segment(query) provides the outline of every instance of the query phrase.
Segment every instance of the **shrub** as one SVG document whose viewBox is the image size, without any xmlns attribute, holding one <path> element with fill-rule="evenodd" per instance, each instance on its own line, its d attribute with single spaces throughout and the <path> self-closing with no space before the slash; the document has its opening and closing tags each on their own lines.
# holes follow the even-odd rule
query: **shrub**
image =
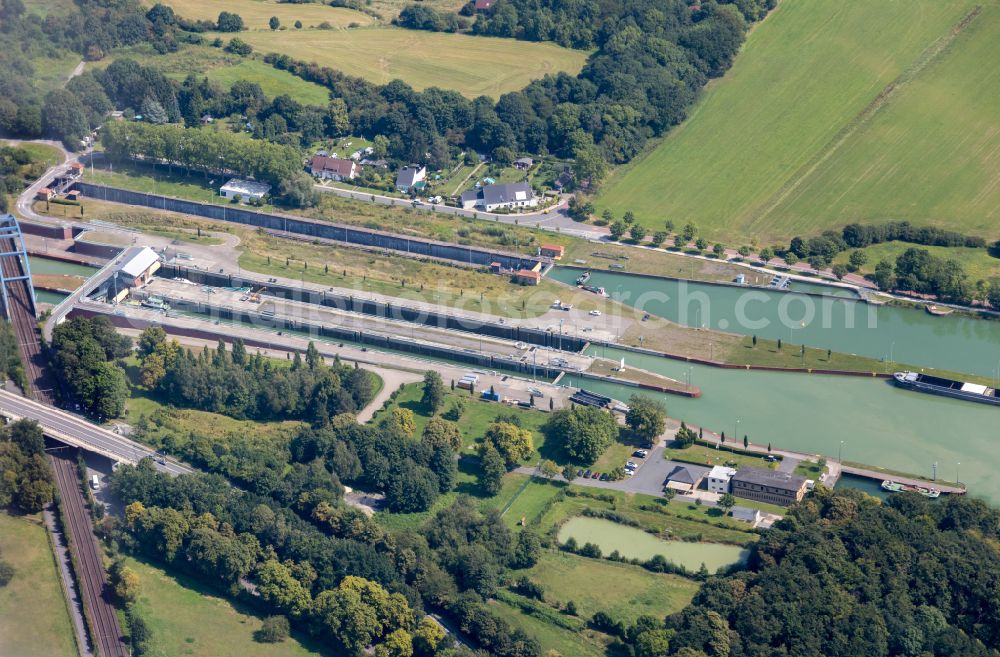
<svg viewBox="0 0 1000 657">
<path fill-rule="evenodd" d="M 264 620 L 262 627 L 255 634 L 255 638 L 258 642 L 267 643 L 277 643 L 282 641 L 290 635 L 290 627 L 288 619 L 284 616 L 270 616 Z"/>
</svg>

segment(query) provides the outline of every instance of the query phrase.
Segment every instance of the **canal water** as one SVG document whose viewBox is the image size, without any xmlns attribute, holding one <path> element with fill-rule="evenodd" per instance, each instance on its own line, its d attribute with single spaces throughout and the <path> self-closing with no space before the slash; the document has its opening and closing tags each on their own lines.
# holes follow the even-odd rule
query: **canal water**
<svg viewBox="0 0 1000 657">
<path fill-rule="evenodd" d="M 42 274 L 65 275 L 83 276 L 88 278 L 97 272 L 98 268 L 80 264 L 66 262 L 54 259 L 36 256 L 29 256 L 29 263 L 32 273 Z"/>
<path fill-rule="evenodd" d="M 1000 411 L 995 407 L 898 389 L 883 379 L 723 369 L 593 346 L 588 353 L 615 359 L 625 358 L 626 365 L 690 381 L 704 391 L 700 399 L 646 392 L 664 402 L 671 416 L 740 439 L 746 434 L 751 442 L 836 457 L 842 446 L 842 459 L 931 477 L 933 464 L 937 461 L 939 478 L 966 482 L 972 492 L 1000 502 L 1000 479 L 995 476 L 996 457 L 1000 449 Z M 583 379 L 567 375 L 560 382 L 624 400 L 638 391 L 623 385 Z"/>
<path fill-rule="evenodd" d="M 935 317 L 922 310 L 888 306 L 874 306 L 863 302 L 829 296 L 822 298 L 802 294 L 641 277 L 625 274 L 594 271 L 588 284 L 603 287 L 615 299 L 649 313 L 689 326 L 698 326 L 786 341 L 790 343 L 924 366 L 934 367 L 994 377 L 1000 367 L 1000 322 L 956 316 Z M 553 279 L 572 284 L 579 275 L 578 270 L 557 267 L 548 275 Z M 806 293 L 831 288 L 808 283 L 792 283 Z"/>
<path fill-rule="evenodd" d="M 583 516 L 575 516 L 562 525 L 558 533 L 558 540 L 563 544 L 572 536 L 580 546 L 588 542 L 598 545 L 605 556 L 616 550 L 625 557 L 647 560 L 659 553 L 669 561 L 692 571 L 697 571 L 703 563 L 710 572 L 715 572 L 720 568 L 744 561 L 749 551 L 738 546 L 704 542 L 665 541 L 640 529 L 612 522 L 608 520 Z"/>
</svg>

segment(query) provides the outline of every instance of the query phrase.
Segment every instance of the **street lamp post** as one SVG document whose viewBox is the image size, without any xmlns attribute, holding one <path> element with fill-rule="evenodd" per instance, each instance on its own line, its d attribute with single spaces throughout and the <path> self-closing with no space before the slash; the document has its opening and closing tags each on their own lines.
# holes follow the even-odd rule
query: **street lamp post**
<svg viewBox="0 0 1000 657">
<path fill-rule="evenodd" d="M 845 443 L 845 441 L 841 440 L 840 443 L 838 450 L 838 464 L 842 464 L 842 450 Z"/>
<path fill-rule="evenodd" d="M 957 461 L 956 466 L 956 484 L 960 484 L 961 482 L 960 481 L 959 470 L 961 463 Z"/>
</svg>

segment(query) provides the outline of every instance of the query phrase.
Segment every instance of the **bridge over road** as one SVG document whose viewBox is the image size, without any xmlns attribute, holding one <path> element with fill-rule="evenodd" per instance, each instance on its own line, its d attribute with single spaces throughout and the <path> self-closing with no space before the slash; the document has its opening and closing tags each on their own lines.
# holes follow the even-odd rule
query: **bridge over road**
<svg viewBox="0 0 1000 657">
<path fill-rule="evenodd" d="M 46 436 L 67 444 L 100 454 L 115 461 L 135 464 L 143 458 L 152 455 L 148 447 L 93 424 L 82 417 L 19 396 L 0 389 L 0 414 L 12 420 L 24 418 L 35 420 L 42 428 Z M 186 466 L 171 460 L 161 459 L 156 464 L 157 469 L 176 475 L 188 473 L 193 471 Z"/>
</svg>

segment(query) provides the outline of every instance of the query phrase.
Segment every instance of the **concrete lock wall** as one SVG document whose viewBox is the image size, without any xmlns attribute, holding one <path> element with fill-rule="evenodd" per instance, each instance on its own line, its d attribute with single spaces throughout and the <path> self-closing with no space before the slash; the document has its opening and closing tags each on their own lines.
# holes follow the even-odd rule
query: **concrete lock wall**
<svg viewBox="0 0 1000 657">
<path fill-rule="evenodd" d="M 544 365 L 533 367 L 531 363 L 501 358 L 490 355 L 424 343 L 417 343 L 405 338 L 371 333 L 335 326 L 331 326 L 265 315 L 255 311 L 216 307 L 204 303 L 169 297 L 163 297 L 175 310 L 212 316 L 220 320 L 247 323 L 255 326 L 306 334 L 330 340 L 341 340 L 384 349 L 388 349 L 465 363 L 479 368 L 531 374 L 533 370 L 542 378 L 554 378 L 561 371 Z"/>
<path fill-rule="evenodd" d="M 81 182 L 77 181 L 71 186 L 88 196 L 98 199 L 171 211 L 264 228 L 370 247 L 388 249 L 486 267 L 493 262 L 499 262 L 506 269 L 532 269 L 544 260 L 507 253 L 406 237 L 384 232 L 291 216 L 270 214 L 248 210 L 237 206 L 208 204 Z"/>
<path fill-rule="evenodd" d="M 71 249 L 74 253 L 110 259 L 118 255 L 125 247 L 85 241 L 86 240 L 77 240 L 73 245 Z"/>
<path fill-rule="evenodd" d="M 319 291 L 272 284 L 268 284 L 265 295 L 330 307 L 340 310 L 382 318 L 400 320 L 444 329 L 466 331 L 516 342 L 552 348 L 559 346 L 560 342 L 558 334 L 553 332 L 454 316 L 397 304 L 391 304 L 325 291 Z M 158 275 L 165 278 L 183 278 L 199 284 L 221 287 L 244 287 L 260 283 L 235 276 L 166 264 L 159 270 Z M 585 340 L 563 334 L 560 347 L 567 351 L 582 351 L 587 343 Z"/>
</svg>

